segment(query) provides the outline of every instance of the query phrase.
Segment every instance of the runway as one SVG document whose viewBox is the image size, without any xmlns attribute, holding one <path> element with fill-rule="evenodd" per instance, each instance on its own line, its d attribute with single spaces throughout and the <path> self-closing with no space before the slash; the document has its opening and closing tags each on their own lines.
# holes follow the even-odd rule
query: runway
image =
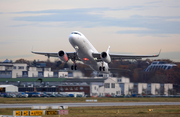
<svg viewBox="0 0 180 117">
<path fill-rule="evenodd" d="M 158 105 L 180 105 L 180 102 L 112 102 L 104 103 L 100 103 L 96 102 L 98 103 L 57 103 L 41 104 L 0 104 L 0 108 L 31 108 L 33 106 L 50 106 L 48 107 L 53 106 L 61 106 L 76 107 L 90 107 L 105 106 L 143 106 Z"/>
</svg>

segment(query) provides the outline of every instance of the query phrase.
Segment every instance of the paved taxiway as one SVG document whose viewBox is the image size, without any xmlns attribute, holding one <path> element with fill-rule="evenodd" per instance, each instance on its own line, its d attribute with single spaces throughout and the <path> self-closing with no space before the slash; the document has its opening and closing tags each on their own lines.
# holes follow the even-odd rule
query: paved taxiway
<svg viewBox="0 0 180 117">
<path fill-rule="evenodd" d="M 57 103 L 41 104 L 0 104 L 0 108 L 31 108 L 33 106 L 50 106 L 48 107 L 53 106 L 61 106 L 76 107 L 82 107 L 97 106 L 142 106 L 157 105 L 180 105 L 180 102 L 110 102 L 106 103 Z"/>
</svg>

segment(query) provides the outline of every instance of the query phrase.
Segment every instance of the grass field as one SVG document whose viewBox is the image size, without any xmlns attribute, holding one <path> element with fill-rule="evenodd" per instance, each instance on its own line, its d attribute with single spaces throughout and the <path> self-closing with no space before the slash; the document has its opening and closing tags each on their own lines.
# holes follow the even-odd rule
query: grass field
<svg viewBox="0 0 180 117">
<path fill-rule="evenodd" d="M 69 107 L 69 114 L 67 115 L 61 115 L 60 117 L 96 117 L 117 117 L 121 116 L 126 117 L 163 117 L 176 117 L 180 116 L 180 106 L 174 105 L 170 106 L 122 106 L 104 107 Z M 18 108 L 13 108 L 11 109 L 0 109 L 0 115 L 11 115 L 13 114 L 13 110 L 31 110 L 27 108 L 25 109 L 21 108 L 17 109 Z M 50 116 L 51 115 L 47 116 L 42 116 L 45 117 L 59 117 L 58 115 Z M 149 113 L 149 109 L 153 109 L 153 111 Z"/>
<path fill-rule="evenodd" d="M 56 98 L 52 97 L 47 97 L 49 98 L 0 98 L 0 104 L 8 104 L 25 103 L 83 103 L 87 101 L 85 100 L 92 100 L 97 99 L 98 102 L 180 102 L 180 98 L 99 98 L 101 97 L 97 98 L 85 98 L 79 97 L 75 98 L 71 97 L 60 97 Z"/>
</svg>

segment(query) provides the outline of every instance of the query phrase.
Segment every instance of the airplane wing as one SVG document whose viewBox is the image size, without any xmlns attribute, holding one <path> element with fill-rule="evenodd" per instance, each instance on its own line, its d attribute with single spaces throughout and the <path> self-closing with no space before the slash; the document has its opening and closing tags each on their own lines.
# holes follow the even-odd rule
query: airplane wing
<svg viewBox="0 0 180 117">
<path fill-rule="evenodd" d="M 58 54 L 58 52 L 41 52 L 33 51 L 31 50 L 32 53 L 46 56 L 49 58 L 50 57 L 59 57 Z M 77 53 L 75 52 L 66 52 L 66 53 L 68 57 L 68 59 L 74 59 L 80 61 L 81 61 L 77 55 Z"/>
<path fill-rule="evenodd" d="M 127 59 L 140 59 L 144 58 L 157 57 L 160 55 L 161 49 L 159 53 L 160 54 L 152 55 L 135 55 L 121 54 L 109 54 L 109 56 L 110 56 L 112 60 L 116 60 Z M 100 55 L 102 54 L 100 53 L 94 53 L 92 54 L 94 58 L 98 58 L 96 59 L 99 60 L 101 59 Z"/>
</svg>

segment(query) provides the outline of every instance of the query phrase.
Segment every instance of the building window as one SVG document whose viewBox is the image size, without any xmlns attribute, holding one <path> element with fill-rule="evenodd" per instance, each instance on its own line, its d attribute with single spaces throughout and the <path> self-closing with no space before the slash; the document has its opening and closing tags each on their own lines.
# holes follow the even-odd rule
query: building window
<svg viewBox="0 0 180 117">
<path fill-rule="evenodd" d="M 66 90 L 68 90 L 67 86 L 65 89 Z"/>
<path fill-rule="evenodd" d="M 60 89 L 60 91 L 63 91 L 64 90 L 62 86 Z"/>
<path fill-rule="evenodd" d="M 106 88 L 110 88 L 110 83 L 105 83 L 104 86 Z"/>
<path fill-rule="evenodd" d="M 111 95 L 116 95 L 113 93 L 111 93 Z"/>
<path fill-rule="evenodd" d="M 120 95 L 120 91 L 116 91 L 117 96 L 119 93 Z"/>
<path fill-rule="evenodd" d="M 24 69 L 24 66 L 19 66 L 18 69 Z"/>
<path fill-rule="evenodd" d="M 118 79 L 118 82 L 121 82 L 121 79 Z"/>
<path fill-rule="evenodd" d="M 80 87 L 80 90 L 83 90 L 83 87 Z"/>
<path fill-rule="evenodd" d="M 86 90 L 88 90 L 88 87 L 83 88 Z"/>
<path fill-rule="evenodd" d="M 73 87 L 70 87 L 70 90 L 73 90 Z"/>
<path fill-rule="evenodd" d="M 95 85 L 94 90 L 96 90 L 96 86 Z"/>
<path fill-rule="evenodd" d="M 16 66 L 14 66 L 13 69 L 16 69 Z"/>
<path fill-rule="evenodd" d="M 75 90 L 78 90 L 78 87 L 75 87 Z"/>
<path fill-rule="evenodd" d="M 111 83 L 111 88 L 115 88 L 115 83 Z"/>
</svg>

